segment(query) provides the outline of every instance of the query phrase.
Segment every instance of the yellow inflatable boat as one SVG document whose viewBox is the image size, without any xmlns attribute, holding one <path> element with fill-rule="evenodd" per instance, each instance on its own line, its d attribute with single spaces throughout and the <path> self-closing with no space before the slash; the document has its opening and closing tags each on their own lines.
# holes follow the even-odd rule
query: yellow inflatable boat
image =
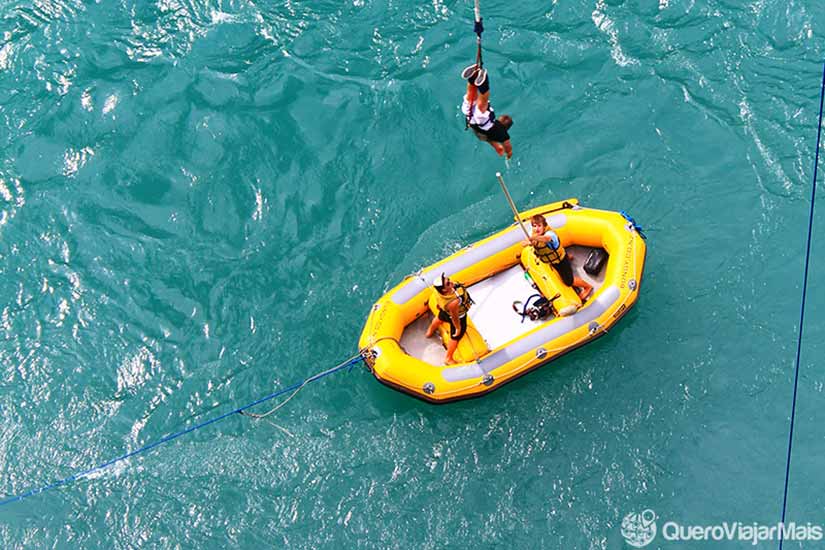
<svg viewBox="0 0 825 550">
<path fill-rule="evenodd" d="M 386 385 L 430 402 L 441 403 L 482 395 L 602 335 L 616 323 L 637 300 L 646 254 L 644 237 L 634 220 L 626 214 L 581 207 L 576 198 L 535 208 L 518 215 L 528 225 L 533 214 L 543 214 L 570 256 L 574 275 L 593 285 L 593 293 L 582 303 L 574 289 L 565 285 L 553 267 L 537 260 L 532 247 L 522 245 L 526 235 L 517 223 L 450 256 L 408 277 L 379 300 L 372 308 L 359 341 L 359 346 L 374 376 Z M 460 341 L 454 356 L 459 364 L 445 365 L 445 345 L 449 338 L 448 323 L 443 323 L 437 336 L 427 338 L 425 334 L 434 313 L 433 284 L 443 274 L 465 286 L 474 303 L 469 310 L 467 331 Z M 539 292 L 554 305 L 550 317 L 532 319 L 513 310 Z M 608 258 L 594 269 L 591 261 L 584 270 L 586 261 L 604 257 Z"/>
</svg>

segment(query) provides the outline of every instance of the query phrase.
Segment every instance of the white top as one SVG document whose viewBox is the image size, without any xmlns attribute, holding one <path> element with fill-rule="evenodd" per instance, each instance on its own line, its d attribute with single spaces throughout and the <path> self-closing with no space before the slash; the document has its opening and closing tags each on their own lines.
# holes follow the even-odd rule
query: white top
<svg viewBox="0 0 825 550">
<path fill-rule="evenodd" d="M 481 111 L 476 104 L 471 104 L 468 100 L 466 94 L 463 99 L 462 108 L 462 112 L 466 117 L 469 116 L 472 109 L 472 114 L 470 117 L 469 123 L 477 126 L 486 131 L 493 127 L 494 111 L 491 105 L 488 103 L 488 111 Z"/>
</svg>

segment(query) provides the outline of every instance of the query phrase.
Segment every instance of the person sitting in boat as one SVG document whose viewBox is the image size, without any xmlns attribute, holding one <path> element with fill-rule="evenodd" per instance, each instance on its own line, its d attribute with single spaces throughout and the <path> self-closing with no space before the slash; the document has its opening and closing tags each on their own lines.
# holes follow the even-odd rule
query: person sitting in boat
<svg viewBox="0 0 825 550">
<path fill-rule="evenodd" d="M 443 272 L 440 280 L 436 281 L 433 286 L 435 294 L 437 307 L 439 312 L 430 325 L 426 333 L 426 337 L 431 338 L 442 322 L 448 322 L 450 326 L 450 339 L 447 349 L 445 363 L 451 365 L 456 363 L 453 356 L 460 340 L 467 331 L 467 313 L 473 302 L 464 286 L 459 283 L 451 281 Z"/>
<path fill-rule="evenodd" d="M 474 64 L 462 71 L 462 77 L 468 81 L 467 90 L 462 102 L 462 111 L 466 118 L 468 125 L 479 139 L 490 144 L 500 156 L 505 154 L 508 159 L 512 157 L 512 148 L 508 131 L 513 123 L 512 118 L 504 113 L 498 120 L 489 101 L 489 77 L 486 70 L 480 69 Z"/>
<path fill-rule="evenodd" d="M 524 245 L 533 245 L 536 255 L 540 261 L 551 264 L 566 285 L 578 289 L 577 292 L 583 303 L 589 297 L 592 291 L 592 286 L 581 278 L 574 276 L 569 256 L 561 244 L 558 236 L 549 226 L 543 215 L 537 214 L 531 218 L 532 234 L 529 241 L 525 241 Z"/>
</svg>

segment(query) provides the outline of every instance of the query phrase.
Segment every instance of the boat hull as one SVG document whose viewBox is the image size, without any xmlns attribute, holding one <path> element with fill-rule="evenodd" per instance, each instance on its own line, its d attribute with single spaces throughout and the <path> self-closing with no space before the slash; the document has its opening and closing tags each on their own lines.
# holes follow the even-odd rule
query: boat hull
<svg viewBox="0 0 825 550">
<path fill-rule="evenodd" d="M 524 236 L 520 227 L 515 224 L 463 249 L 407 278 L 377 301 L 371 309 L 359 342 L 367 363 L 377 379 L 385 385 L 432 403 L 444 403 L 483 395 L 601 336 L 629 311 L 638 298 L 646 255 L 646 243 L 635 225 L 619 213 L 580 207 L 575 199 L 541 206 L 520 214 L 527 224 L 533 214 L 542 213 L 566 247 L 602 248 L 608 252 L 608 259 L 591 297 L 572 315 L 534 322 L 519 321 L 511 309 L 494 300 L 493 307 L 481 305 L 471 307 L 470 317 L 479 310 L 476 322 L 486 340 L 497 343 L 490 349 L 464 345 L 461 364 L 443 365 L 443 349 L 438 341 L 423 342 L 419 327 L 431 320 L 428 300 L 432 292 L 432 283 L 444 273 L 467 286 L 473 293 L 473 285 L 487 285 L 498 276 L 503 281 L 499 290 L 509 301 L 508 291 L 515 289 L 513 276 L 501 275 L 519 270 Z M 564 285 L 559 281 L 550 281 L 541 287 L 545 294 L 552 292 L 553 285 Z M 516 296 L 527 297 L 523 282 Z M 417 346 L 430 352 L 413 351 Z"/>
</svg>

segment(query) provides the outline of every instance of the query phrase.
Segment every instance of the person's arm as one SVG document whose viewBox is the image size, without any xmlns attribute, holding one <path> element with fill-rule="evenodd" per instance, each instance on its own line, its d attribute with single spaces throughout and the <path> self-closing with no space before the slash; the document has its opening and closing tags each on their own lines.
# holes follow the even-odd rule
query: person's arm
<svg viewBox="0 0 825 550">
<path fill-rule="evenodd" d="M 542 234 L 535 234 L 531 236 L 531 242 L 534 246 L 540 243 L 549 243 L 553 249 L 558 248 L 558 242 L 556 236 L 554 239 L 555 233 L 551 232 L 546 232 Z"/>
<path fill-rule="evenodd" d="M 452 326 L 453 330 L 458 331 L 460 330 L 460 319 L 458 313 L 459 303 L 458 299 L 456 299 L 447 304 L 446 309 L 447 309 L 452 321 Z M 453 335 L 451 331 L 451 338 Z"/>
</svg>

